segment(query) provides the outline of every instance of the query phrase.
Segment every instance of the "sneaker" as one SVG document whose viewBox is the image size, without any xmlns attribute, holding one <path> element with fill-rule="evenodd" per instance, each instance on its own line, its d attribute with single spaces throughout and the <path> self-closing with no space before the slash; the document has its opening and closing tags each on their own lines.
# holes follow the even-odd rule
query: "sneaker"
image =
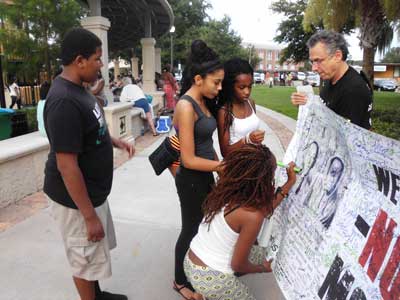
<svg viewBox="0 0 400 300">
<path fill-rule="evenodd" d="M 110 292 L 102 291 L 100 295 L 96 296 L 95 300 L 128 300 L 128 297 L 124 295 L 111 293 Z"/>
</svg>

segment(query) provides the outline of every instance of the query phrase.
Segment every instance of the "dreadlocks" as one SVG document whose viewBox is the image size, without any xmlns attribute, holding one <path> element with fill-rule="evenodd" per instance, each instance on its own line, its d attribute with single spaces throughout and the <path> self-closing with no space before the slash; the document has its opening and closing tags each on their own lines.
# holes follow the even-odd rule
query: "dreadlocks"
<svg viewBox="0 0 400 300">
<path fill-rule="evenodd" d="M 225 158 L 223 165 L 223 172 L 216 185 L 204 202 L 203 207 L 206 223 L 210 223 L 214 216 L 226 205 L 235 206 L 239 206 L 257 209 L 267 208 L 271 213 L 273 212 L 274 184 L 274 175 L 276 167 L 276 160 L 270 149 L 263 145 L 255 145 L 247 144 L 234 151 L 230 152 Z"/>
</svg>

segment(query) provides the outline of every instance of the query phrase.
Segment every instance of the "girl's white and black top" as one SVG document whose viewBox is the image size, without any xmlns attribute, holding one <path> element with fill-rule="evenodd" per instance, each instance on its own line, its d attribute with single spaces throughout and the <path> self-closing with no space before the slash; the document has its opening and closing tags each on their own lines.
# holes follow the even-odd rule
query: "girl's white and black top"
<svg viewBox="0 0 400 300">
<path fill-rule="evenodd" d="M 235 245 L 239 236 L 227 223 L 224 216 L 225 208 L 224 208 L 217 214 L 216 214 L 210 223 L 204 223 L 204 219 L 200 226 L 197 234 L 193 239 L 190 245 L 191 251 L 209 267 L 222 273 L 233 274 L 234 272 L 231 267 L 231 263 Z"/>
<path fill-rule="evenodd" d="M 249 100 L 245 101 L 248 103 L 251 109 L 252 113 L 251 115 L 245 118 L 237 118 L 232 112 L 231 114 L 233 118 L 233 120 L 229 130 L 230 135 L 229 142 L 230 145 L 234 144 L 251 132 L 258 129 L 260 125 L 260 120 L 257 116 Z"/>
</svg>

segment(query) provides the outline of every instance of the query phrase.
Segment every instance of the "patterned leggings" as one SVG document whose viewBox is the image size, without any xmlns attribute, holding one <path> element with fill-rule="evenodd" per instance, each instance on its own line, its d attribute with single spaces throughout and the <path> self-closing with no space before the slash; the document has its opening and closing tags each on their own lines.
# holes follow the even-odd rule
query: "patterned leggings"
<svg viewBox="0 0 400 300">
<path fill-rule="evenodd" d="M 187 253 L 184 260 L 184 270 L 187 278 L 190 282 L 197 293 L 199 293 L 208 300 L 257 300 L 249 291 L 249 288 L 233 274 L 228 274 L 220 272 L 208 267 L 199 266 L 192 263 Z M 249 256 L 249 261 L 254 264 L 260 264 L 265 260 L 266 252 L 266 248 L 258 246 L 253 246 Z"/>
</svg>

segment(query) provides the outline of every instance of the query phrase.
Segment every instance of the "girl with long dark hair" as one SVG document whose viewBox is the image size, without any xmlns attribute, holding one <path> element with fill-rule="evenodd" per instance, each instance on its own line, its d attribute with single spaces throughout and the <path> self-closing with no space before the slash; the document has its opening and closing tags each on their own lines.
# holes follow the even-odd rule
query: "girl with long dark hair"
<svg viewBox="0 0 400 300">
<path fill-rule="evenodd" d="M 196 299 L 199 295 L 194 292 L 184 273 L 183 266 L 183 260 L 192 239 L 196 234 L 203 215 L 201 208 L 204 201 L 214 184 L 213 171 L 219 171 L 220 163 L 214 150 L 212 135 L 218 125 L 207 104 L 218 95 L 224 76 L 224 71 L 216 53 L 200 40 L 195 40 L 192 45 L 183 80 L 182 95 L 176 106 L 173 121 L 180 143 L 180 165 L 176 173 L 175 181 L 181 206 L 182 226 L 181 232 L 177 241 L 175 251 L 175 280 L 172 287 L 186 299 Z"/>
<path fill-rule="evenodd" d="M 221 152 L 224 157 L 231 151 L 240 147 L 245 144 L 261 144 L 264 138 L 264 131 L 259 129 L 260 121 L 256 114 L 256 110 L 254 101 L 250 99 L 253 81 L 253 69 L 247 61 L 239 58 L 235 58 L 227 61 L 224 65 L 225 76 L 222 85 L 222 89 L 219 96 L 219 106 L 221 107 L 218 112 L 218 133 Z"/>
</svg>

